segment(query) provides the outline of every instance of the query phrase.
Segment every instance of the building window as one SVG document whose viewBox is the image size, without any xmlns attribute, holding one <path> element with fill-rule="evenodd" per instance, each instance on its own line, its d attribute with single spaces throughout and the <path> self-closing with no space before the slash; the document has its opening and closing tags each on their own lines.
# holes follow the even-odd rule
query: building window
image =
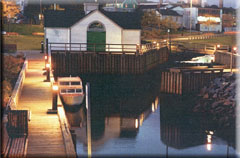
<svg viewBox="0 0 240 158">
<path fill-rule="evenodd" d="M 90 26 L 89 24 L 88 31 L 100 32 L 104 32 L 105 31 L 105 27 L 103 26 L 104 25 L 99 22 L 96 22 L 92 23 Z"/>
</svg>

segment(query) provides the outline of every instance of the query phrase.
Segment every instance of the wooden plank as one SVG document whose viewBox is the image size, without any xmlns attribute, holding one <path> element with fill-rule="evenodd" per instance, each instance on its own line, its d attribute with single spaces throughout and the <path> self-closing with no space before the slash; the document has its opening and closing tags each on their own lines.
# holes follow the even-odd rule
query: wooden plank
<svg viewBox="0 0 240 158">
<path fill-rule="evenodd" d="M 183 93 L 183 88 L 182 90 L 183 82 L 183 74 L 181 72 L 179 75 L 179 94 L 182 95 Z"/>
</svg>

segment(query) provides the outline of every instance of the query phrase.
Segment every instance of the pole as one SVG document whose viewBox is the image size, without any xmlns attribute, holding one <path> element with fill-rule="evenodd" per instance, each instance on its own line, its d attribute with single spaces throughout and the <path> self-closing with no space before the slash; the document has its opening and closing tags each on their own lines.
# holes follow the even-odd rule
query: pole
<svg viewBox="0 0 240 158">
<path fill-rule="evenodd" d="M 57 83 L 53 82 L 52 85 L 52 109 L 48 109 L 47 113 L 50 114 L 57 114 L 57 107 L 58 93 L 59 89 L 58 91 L 58 87 Z"/>
<path fill-rule="evenodd" d="M 41 53 L 44 53 L 44 44 L 42 40 L 41 43 Z"/>
<path fill-rule="evenodd" d="M 230 64 L 231 73 L 232 73 L 233 65 L 233 51 L 231 51 Z"/>
<path fill-rule="evenodd" d="M 192 28 L 192 0 L 190 0 L 190 34 L 191 36 Z"/>
<path fill-rule="evenodd" d="M 87 83 L 86 86 L 86 101 L 87 117 L 87 140 L 88 144 L 87 142 L 88 150 L 88 158 L 91 158 L 92 153 L 91 144 L 91 113 L 90 98 L 90 83 Z"/>
</svg>

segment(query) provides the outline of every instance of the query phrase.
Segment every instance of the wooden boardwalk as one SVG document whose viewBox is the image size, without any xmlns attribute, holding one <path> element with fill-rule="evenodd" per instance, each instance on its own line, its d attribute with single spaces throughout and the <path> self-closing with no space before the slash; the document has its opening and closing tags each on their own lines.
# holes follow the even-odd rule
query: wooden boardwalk
<svg viewBox="0 0 240 158">
<path fill-rule="evenodd" d="M 29 62 L 29 68 L 26 77 L 21 95 L 19 102 L 18 109 L 26 109 L 31 110 L 31 120 L 29 123 L 28 147 L 27 152 L 27 158 L 39 158 L 56 157 L 60 158 L 63 157 L 67 157 L 66 155 L 64 143 L 58 116 L 57 114 L 48 114 L 46 113 L 48 109 L 51 109 L 52 105 L 51 98 L 52 94 L 51 93 L 51 87 L 49 82 L 42 82 L 47 78 L 43 74 L 44 62 L 43 55 L 38 53 L 37 55 L 32 58 L 28 58 Z"/>
</svg>

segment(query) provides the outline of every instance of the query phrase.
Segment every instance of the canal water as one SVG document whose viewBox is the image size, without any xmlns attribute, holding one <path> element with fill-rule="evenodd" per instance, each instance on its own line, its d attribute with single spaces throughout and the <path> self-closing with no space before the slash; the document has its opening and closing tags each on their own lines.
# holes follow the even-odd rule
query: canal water
<svg viewBox="0 0 240 158">
<path fill-rule="evenodd" d="M 84 85 L 88 82 L 90 83 L 91 121 L 91 134 L 87 132 L 87 111 L 85 103 L 78 107 L 72 108 L 66 107 L 65 109 L 70 124 L 76 135 L 76 147 L 78 158 L 87 157 L 88 153 L 91 153 L 91 157 L 142 157 L 146 158 L 151 157 L 179 157 L 183 158 L 188 157 L 226 157 L 224 158 L 234 157 L 235 153 L 235 132 L 234 128 L 225 129 L 203 118 L 204 114 L 194 113 L 192 109 L 194 106 L 191 100 L 192 96 L 186 96 L 183 98 L 176 96 L 169 96 L 160 93 L 160 73 L 156 72 L 138 76 L 103 76 L 97 75 L 93 76 L 89 75 L 81 76 Z M 87 147 L 90 139 L 87 138 L 91 138 L 91 148 Z"/>
</svg>

